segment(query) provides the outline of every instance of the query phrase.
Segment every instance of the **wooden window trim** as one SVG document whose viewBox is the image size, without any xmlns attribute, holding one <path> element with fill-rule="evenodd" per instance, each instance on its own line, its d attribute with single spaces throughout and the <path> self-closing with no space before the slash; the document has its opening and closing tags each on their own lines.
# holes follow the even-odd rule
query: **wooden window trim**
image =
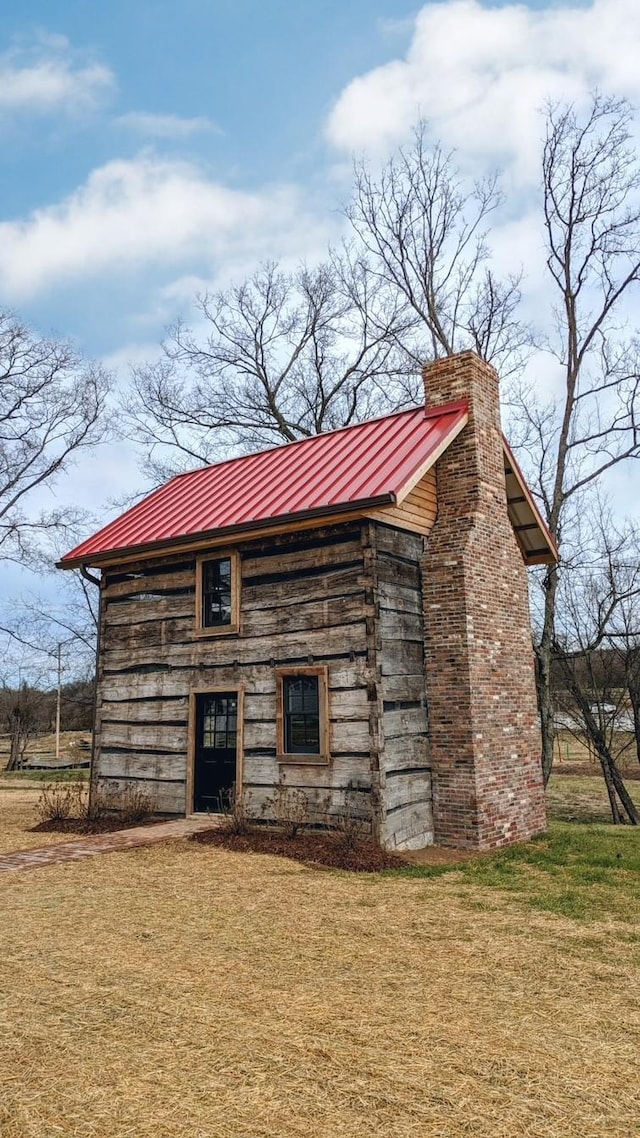
<svg viewBox="0 0 640 1138">
<path fill-rule="evenodd" d="M 239 554 L 232 550 L 216 550 L 196 558 L 195 617 L 195 636 L 201 638 L 214 638 L 220 636 L 238 634 L 240 630 L 241 567 Z M 220 626 L 203 626 L 202 621 L 203 597 L 203 567 L 206 562 L 229 559 L 231 563 L 231 593 L 232 619 L 230 625 Z"/>
<path fill-rule="evenodd" d="M 329 717 L 329 689 L 328 666 L 319 666 L 276 668 L 276 730 L 277 762 L 282 764 L 327 766 L 330 762 Z M 320 754 L 288 754 L 284 747 L 285 741 L 284 678 L 293 676 L 317 676 L 319 680 Z"/>
</svg>

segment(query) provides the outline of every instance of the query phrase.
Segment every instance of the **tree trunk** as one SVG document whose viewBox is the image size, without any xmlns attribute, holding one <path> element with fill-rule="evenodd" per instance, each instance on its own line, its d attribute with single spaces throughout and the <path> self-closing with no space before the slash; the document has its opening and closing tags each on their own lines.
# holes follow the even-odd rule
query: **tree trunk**
<svg viewBox="0 0 640 1138">
<path fill-rule="evenodd" d="M 598 754 L 607 788 L 612 811 L 612 819 L 615 825 L 627 822 L 632 825 L 640 825 L 640 814 L 636 808 L 626 788 L 623 778 L 609 749 L 598 745 Z M 616 796 L 622 807 L 622 812 L 618 806 Z"/>
<path fill-rule="evenodd" d="M 633 714 L 635 742 L 636 754 L 639 764 L 640 762 L 640 686 L 638 689 L 630 692 Z"/>
<path fill-rule="evenodd" d="M 545 594 L 544 619 L 541 637 L 536 651 L 537 659 L 537 680 L 541 727 L 542 749 L 542 769 L 544 785 L 547 786 L 551 774 L 554 757 L 555 727 L 555 712 L 553 694 L 552 669 L 556 598 L 558 583 L 558 572 L 556 566 L 551 566 L 544 582 Z"/>
<path fill-rule="evenodd" d="M 601 758 L 600 762 L 609 800 L 613 824 L 622 824 L 623 820 L 616 797 L 615 789 L 607 763 L 605 759 Z"/>
<path fill-rule="evenodd" d="M 635 745 L 638 762 L 640 763 L 640 650 L 636 648 L 630 650 L 630 661 L 628 664 L 628 689 L 632 710 L 634 727 Z"/>
<path fill-rule="evenodd" d="M 19 769 L 21 765 L 21 722 L 18 718 L 13 721 L 10 742 L 10 751 L 8 763 L 6 767 L 6 771 L 13 771 Z"/>
<path fill-rule="evenodd" d="M 618 796 L 626 813 L 629 823 L 635 826 L 640 825 L 640 814 L 637 809 L 627 790 L 622 776 L 615 762 L 610 758 L 610 764 L 609 771 Z"/>
</svg>

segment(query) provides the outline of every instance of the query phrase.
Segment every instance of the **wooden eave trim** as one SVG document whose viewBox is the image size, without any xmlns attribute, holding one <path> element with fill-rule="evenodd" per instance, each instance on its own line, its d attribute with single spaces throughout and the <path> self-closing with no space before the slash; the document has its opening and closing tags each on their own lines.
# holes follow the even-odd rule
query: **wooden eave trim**
<svg viewBox="0 0 640 1138">
<path fill-rule="evenodd" d="M 352 520 L 362 517 L 367 510 L 397 504 L 397 494 L 390 492 L 385 494 L 328 508 L 324 507 L 223 528 L 175 538 L 116 549 L 93 555 L 64 559 L 56 563 L 56 568 L 67 570 L 90 566 L 100 568 L 175 552 L 194 552 L 229 544 L 230 539 L 250 540 L 271 533 L 295 532 L 300 528 L 308 528 L 313 525 L 329 524 L 335 520 Z"/>
<path fill-rule="evenodd" d="M 546 550 L 542 553 L 539 551 L 532 551 L 529 555 L 523 549 L 522 552 L 523 558 L 526 566 L 531 566 L 535 565 L 548 564 L 552 563 L 550 551 Z"/>
<path fill-rule="evenodd" d="M 512 450 L 504 435 L 503 444 L 505 456 L 511 468 L 511 472 L 518 483 L 525 501 L 531 510 L 549 550 L 547 555 L 541 549 L 531 550 L 531 555 L 527 557 L 527 551 L 523 549 L 523 555 L 528 564 L 550 563 L 559 561 L 559 554 L 557 546 L 543 519 L 527 484 L 523 474 Z"/>
<path fill-rule="evenodd" d="M 431 410 L 434 416 L 436 411 L 440 414 L 464 409 L 465 413 L 460 422 L 454 425 L 439 445 L 411 476 L 408 480 L 396 494 L 396 504 L 400 505 L 437 461 L 468 423 L 469 418 L 468 401 L 464 400 L 458 403 Z"/>
</svg>

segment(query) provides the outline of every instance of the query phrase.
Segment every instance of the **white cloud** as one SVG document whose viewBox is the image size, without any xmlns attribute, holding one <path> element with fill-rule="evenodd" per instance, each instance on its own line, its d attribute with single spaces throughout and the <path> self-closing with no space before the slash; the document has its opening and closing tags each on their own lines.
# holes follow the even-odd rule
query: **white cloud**
<svg viewBox="0 0 640 1138">
<path fill-rule="evenodd" d="M 193 164 L 166 160 L 144 154 L 133 160 L 115 160 L 93 171 L 84 185 L 58 205 L 36 210 L 25 220 L 0 223 L 0 290 L 6 299 L 25 297 L 62 282 L 151 266 L 169 272 L 182 267 L 195 274 L 204 266 L 207 277 L 222 261 L 227 268 L 256 262 L 265 257 L 312 256 L 326 241 L 329 223 L 312 216 L 299 190 L 288 185 L 269 187 L 259 192 L 242 192 L 209 180 Z"/>
<path fill-rule="evenodd" d="M 528 181 L 534 174 L 541 130 L 539 110 L 547 98 L 569 98 L 581 102 L 594 87 L 640 100 L 640 5 L 637 0 L 591 0 L 584 6 L 567 5 L 536 9 L 512 3 L 496 8 L 480 0 L 446 0 L 424 6 L 416 18 L 413 39 L 404 59 L 395 60 L 353 80 L 340 95 L 327 122 L 328 141 L 341 150 L 365 150 L 381 156 L 406 136 L 419 113 L 428 120 L 433 134 L 446 146 L 459 149 L 467 161 L 488 160 L 511 166 L 515 179 Z"/>
<path fill-rule="evenodd" d="M 116 123 L 138 134 L 150 138 L 179 140 L 187 138 L 199 133 L 222 133 L 218 125 L 205 117 L 184 118 L 173 114 L 158 114 L 143 112 L 131 112 L 116 119 Z"/>
<path fill-rule="evenodd" d="M 156 340 L 141 342 L 130 342 L 117 348 L 102 357 L 100 363 L 115 377 L 117 385 L 121 385 L 128 381 L 131 367 L 144 363 L 159 356 L 161 352 L 160 343 Z"/>
<path fill-rule="evenodd" d="M 0 56 L 0 115 L 21 111 L 47 113 L 63 110 L 72 114 L 94 108 L 115 89 L 115 78 L 112 71 L 105 65 L 88 59 L 73 51 L 65 38 L 60 36 L 41 36 L 29 47 L 14 47 Z"/>
</svg>

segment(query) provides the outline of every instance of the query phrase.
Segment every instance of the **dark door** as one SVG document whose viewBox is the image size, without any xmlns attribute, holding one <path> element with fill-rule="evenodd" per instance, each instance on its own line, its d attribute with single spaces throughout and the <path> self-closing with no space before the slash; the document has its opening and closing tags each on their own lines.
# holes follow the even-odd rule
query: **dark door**
<svg viewBox="0 0 640 1138">
<path fill-rule="evenodd" d="M 222 806 L 229 803 L 229 796 L 236 779 L 238 692 L 196 693 L 196 732 L 194 790 L 194 812 L 219 812 Z"/>
</svg>

